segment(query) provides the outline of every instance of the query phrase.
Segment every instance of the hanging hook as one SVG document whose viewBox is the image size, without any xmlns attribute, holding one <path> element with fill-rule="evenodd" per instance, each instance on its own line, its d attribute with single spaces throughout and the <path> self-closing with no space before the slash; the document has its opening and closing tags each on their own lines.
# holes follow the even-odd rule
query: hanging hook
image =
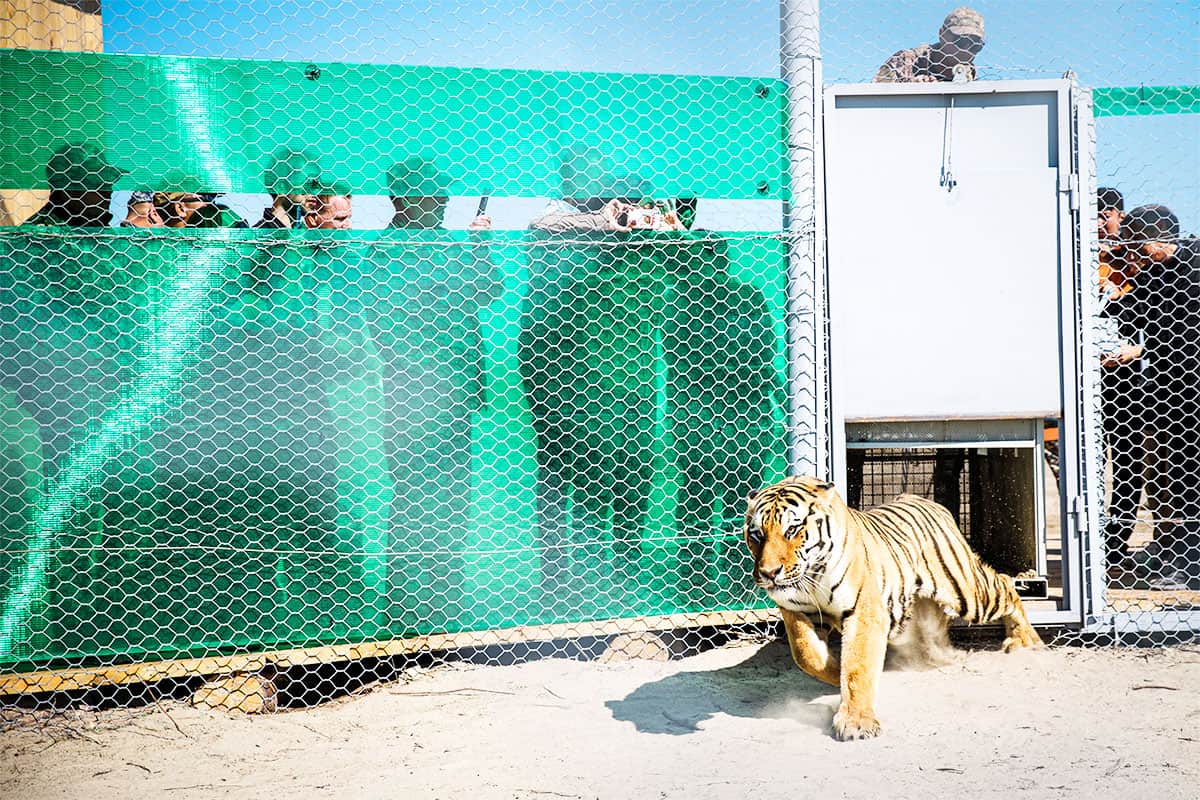
<svg viewBox="0 0 1200 800">
<path fill-rule="evenodd" d="M 948 192 L 952 192 L 957 184 L 952 171 L 952 137 L 954 102 L 954 96 L 949 94 L 944 125 L 943 150 L 942 164 L 939 185 L 945 187 Z"/>
</svg>

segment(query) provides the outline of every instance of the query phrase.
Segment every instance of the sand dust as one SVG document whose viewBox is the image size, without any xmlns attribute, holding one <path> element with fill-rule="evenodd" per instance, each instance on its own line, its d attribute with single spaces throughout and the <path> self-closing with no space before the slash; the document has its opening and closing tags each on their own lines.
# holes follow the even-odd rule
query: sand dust
<svg viewBox="0 0 1200 800">
<path fill-rule="evenodd" d="M 955 664 L 926 672 L 885 672 L 877 709 L 885 730 L 880 740 L 839 744 L 828 734 L 836 696 L 792 667 L 783 644 L 737 643 L 679 660 L 602 663 L 551 659 L 504 667 L 461 665 L 435 668 L 322 707 L 257 717 L 232 716 L 173 703 L 152 711 L 76 715 L 78 738 L 64 739 L 61 728 L 12 730 L 0 737 L 0 797 L 7 798 L 417 798 L 621 798 L 994 798 L 1195 798 L 1200 784 L 1200 649 L 1116 650 L 1055 649 L 1011 655 L 976 650 Z"/>
</svg>

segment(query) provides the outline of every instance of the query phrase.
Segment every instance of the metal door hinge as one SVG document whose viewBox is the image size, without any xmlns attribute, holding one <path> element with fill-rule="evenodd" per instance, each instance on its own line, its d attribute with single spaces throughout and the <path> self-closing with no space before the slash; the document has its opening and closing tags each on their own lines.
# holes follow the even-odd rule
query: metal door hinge
<svg viewBox="0 0 1200 800">
<path fill-rule="evenodd" d="M 1073 496 L 1070 503 L 1069 514 L 1075 531 L 1080 534 L 1086 529 L 1086 519 L 1084 498 L 1081 496 Z"/>
<path fill-rule="evenodd" d="M 1079 193 L 1080 179 L 1078 173 L 1073 172 L 1068 175 L 1064 176 L 1060 180 L 1059 192 L 1068 194 L 1069 207 L 1071 211 L 1076 211 L 1079 207 Z"/>
</svg>

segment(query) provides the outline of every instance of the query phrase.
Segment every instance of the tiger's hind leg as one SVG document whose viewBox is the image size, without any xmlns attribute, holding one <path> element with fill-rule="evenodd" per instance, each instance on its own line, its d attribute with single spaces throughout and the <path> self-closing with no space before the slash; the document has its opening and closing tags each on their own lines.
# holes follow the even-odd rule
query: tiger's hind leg
<svg viewBox="0 0 1200 800">
<path fill-rule="evenodd" d="M 1003 618 L 1006 629 L 1006 637 L 1002 646 L 1003 651 L 1007 653 L 1023 648 L 1035 648 L 1043 646 L 1040 637 L 1029 621 L 1022 603 L 1014 588 L 1012 592 L 1014 602 L 1010 610 Z"/>
<path fill-rule="evenodd" d="M 978 608 L 988 609 L 992 612 L 977 621 L 984 622 L 1003 621 L 1006 631 L 1006 637 L 1002 645 L 1002 651 L 1007 653 L 1023 648 L 1036 648 L 1042 645 L 1041 639 L 1030 623 L 1020 597 L 1011 578 L 980 564 L 982 573 L 978 582 L 980 593 L 987 593 L 991 595 L 979 597 Z"/>
</svg>

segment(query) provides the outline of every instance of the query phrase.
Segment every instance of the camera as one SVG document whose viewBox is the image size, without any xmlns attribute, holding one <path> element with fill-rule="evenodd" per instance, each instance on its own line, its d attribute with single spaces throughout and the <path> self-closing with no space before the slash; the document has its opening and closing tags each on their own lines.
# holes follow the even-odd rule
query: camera
<svg viewBox="0 0 1200 800">
<path fill-rule="evenodd" d="M 641 204 L 622 212 L 618 217 L 618 224 L 633 229 L 665 230 L 669 228 L 663 210 L 656 204 Z"/>
</svg>

